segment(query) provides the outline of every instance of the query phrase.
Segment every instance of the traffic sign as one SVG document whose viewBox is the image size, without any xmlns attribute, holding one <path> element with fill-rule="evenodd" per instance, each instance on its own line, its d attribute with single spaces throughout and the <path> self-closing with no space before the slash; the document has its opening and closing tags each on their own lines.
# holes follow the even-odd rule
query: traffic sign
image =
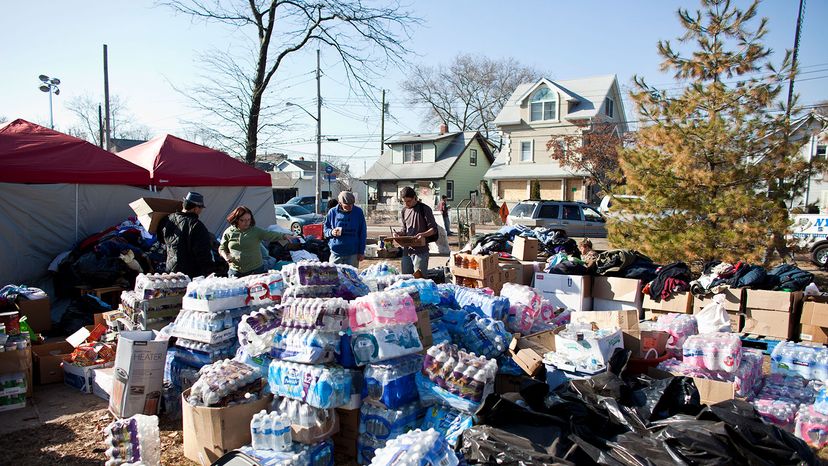
<svg viewBox="0 0 828 466">
<path fill-rule="evenodd" d="M 326 173 L 330 175 L 331 174 L 332 174 L 334 170 L 332 166 L 330 165 L 326 165 L 325 170 Z"/>
<path fill-rule="evenodd" d="M 328 176 L 327 174 L 325 178 L 329 181 L 335 181 L 336 179 L 336 175 L 329 174 Z"/>
</svg>

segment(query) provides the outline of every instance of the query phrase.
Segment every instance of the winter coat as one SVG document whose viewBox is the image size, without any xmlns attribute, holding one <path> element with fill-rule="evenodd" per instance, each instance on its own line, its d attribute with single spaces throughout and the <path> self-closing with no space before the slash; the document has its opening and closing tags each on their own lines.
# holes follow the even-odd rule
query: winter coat
<svg viewBox="0 0 828 466">
<path fill-rule="evenodd" d="M 216 271 L 217 266 L 213 259 L 211 237 L 207 229 L 194 212 L 175 212 L 162 221 L 157 234 L 159 241 L 165 245 L 167 250 L 167 272 L 180 272 L 192 277 L 205 276 Z"/>
</svg>

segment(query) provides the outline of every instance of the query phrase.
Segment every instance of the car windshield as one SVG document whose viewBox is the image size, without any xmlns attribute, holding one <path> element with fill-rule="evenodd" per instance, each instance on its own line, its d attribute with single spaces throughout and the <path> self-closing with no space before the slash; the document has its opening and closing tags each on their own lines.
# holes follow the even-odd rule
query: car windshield
<svg viewBox="0 0 828 466">
<path fill-rule="evenodd" d="M 511 213 L 512 216 L 519 217 L 531 217 L 534 210 L 535 210 L 536 204 L 537 203 L 531 202 L 526 203 L 522 202 L 515 206 Z"/>
<path fill-rule="evenodd" d="M 286 212 L 290 215 L 295 216 L 306 215 L 311 213 L 306 209 L 297 205 L 288 205 L 283 207 Z"/>
<path fill-rule="evenodd" d="M 287 204 L 297 205 L 302 203 L 303 197 L 296 196 L 298 197 L 294 197 L 288 200 L 286 203 Z"/>
</svg>

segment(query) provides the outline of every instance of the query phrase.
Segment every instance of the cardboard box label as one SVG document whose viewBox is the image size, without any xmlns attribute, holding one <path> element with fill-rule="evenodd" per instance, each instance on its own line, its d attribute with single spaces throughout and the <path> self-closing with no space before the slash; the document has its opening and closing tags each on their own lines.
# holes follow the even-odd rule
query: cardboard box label
<svg viewBox="0 0 828 466">
<path fill-rule="evenodd" d="M 154 341 L 154 332 L 150 331 L 120 332 L 115 360 L 114 379 L 109 408 L 114 415 L 120 417 L 129 417 L 137 414 L 154 415 L 158 413 L 163 386 L 163 377 L 168 341 Z"/>
</svg>

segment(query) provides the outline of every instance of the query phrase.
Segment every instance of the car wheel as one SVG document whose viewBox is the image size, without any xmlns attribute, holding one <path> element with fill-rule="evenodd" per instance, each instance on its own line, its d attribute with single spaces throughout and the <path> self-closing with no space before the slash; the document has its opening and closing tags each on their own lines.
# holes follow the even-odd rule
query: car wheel
<svg viewBox="0 0 828 466">
<path fill-rule="evenodd" d="M 828 244 L 825 244 L 818 246 L 812 251 L 811 255 L 811 259 L 813 263 L 820 267 L 826 267 L 828 264 Z"/>
<path fill-rule="evenodd" d="M 302 228 L 300 224 L 295 222 L 291 226 L 291 231 L 295 234 L 293 235 L 301 236 L 302 234 Z"/>
</svg>

